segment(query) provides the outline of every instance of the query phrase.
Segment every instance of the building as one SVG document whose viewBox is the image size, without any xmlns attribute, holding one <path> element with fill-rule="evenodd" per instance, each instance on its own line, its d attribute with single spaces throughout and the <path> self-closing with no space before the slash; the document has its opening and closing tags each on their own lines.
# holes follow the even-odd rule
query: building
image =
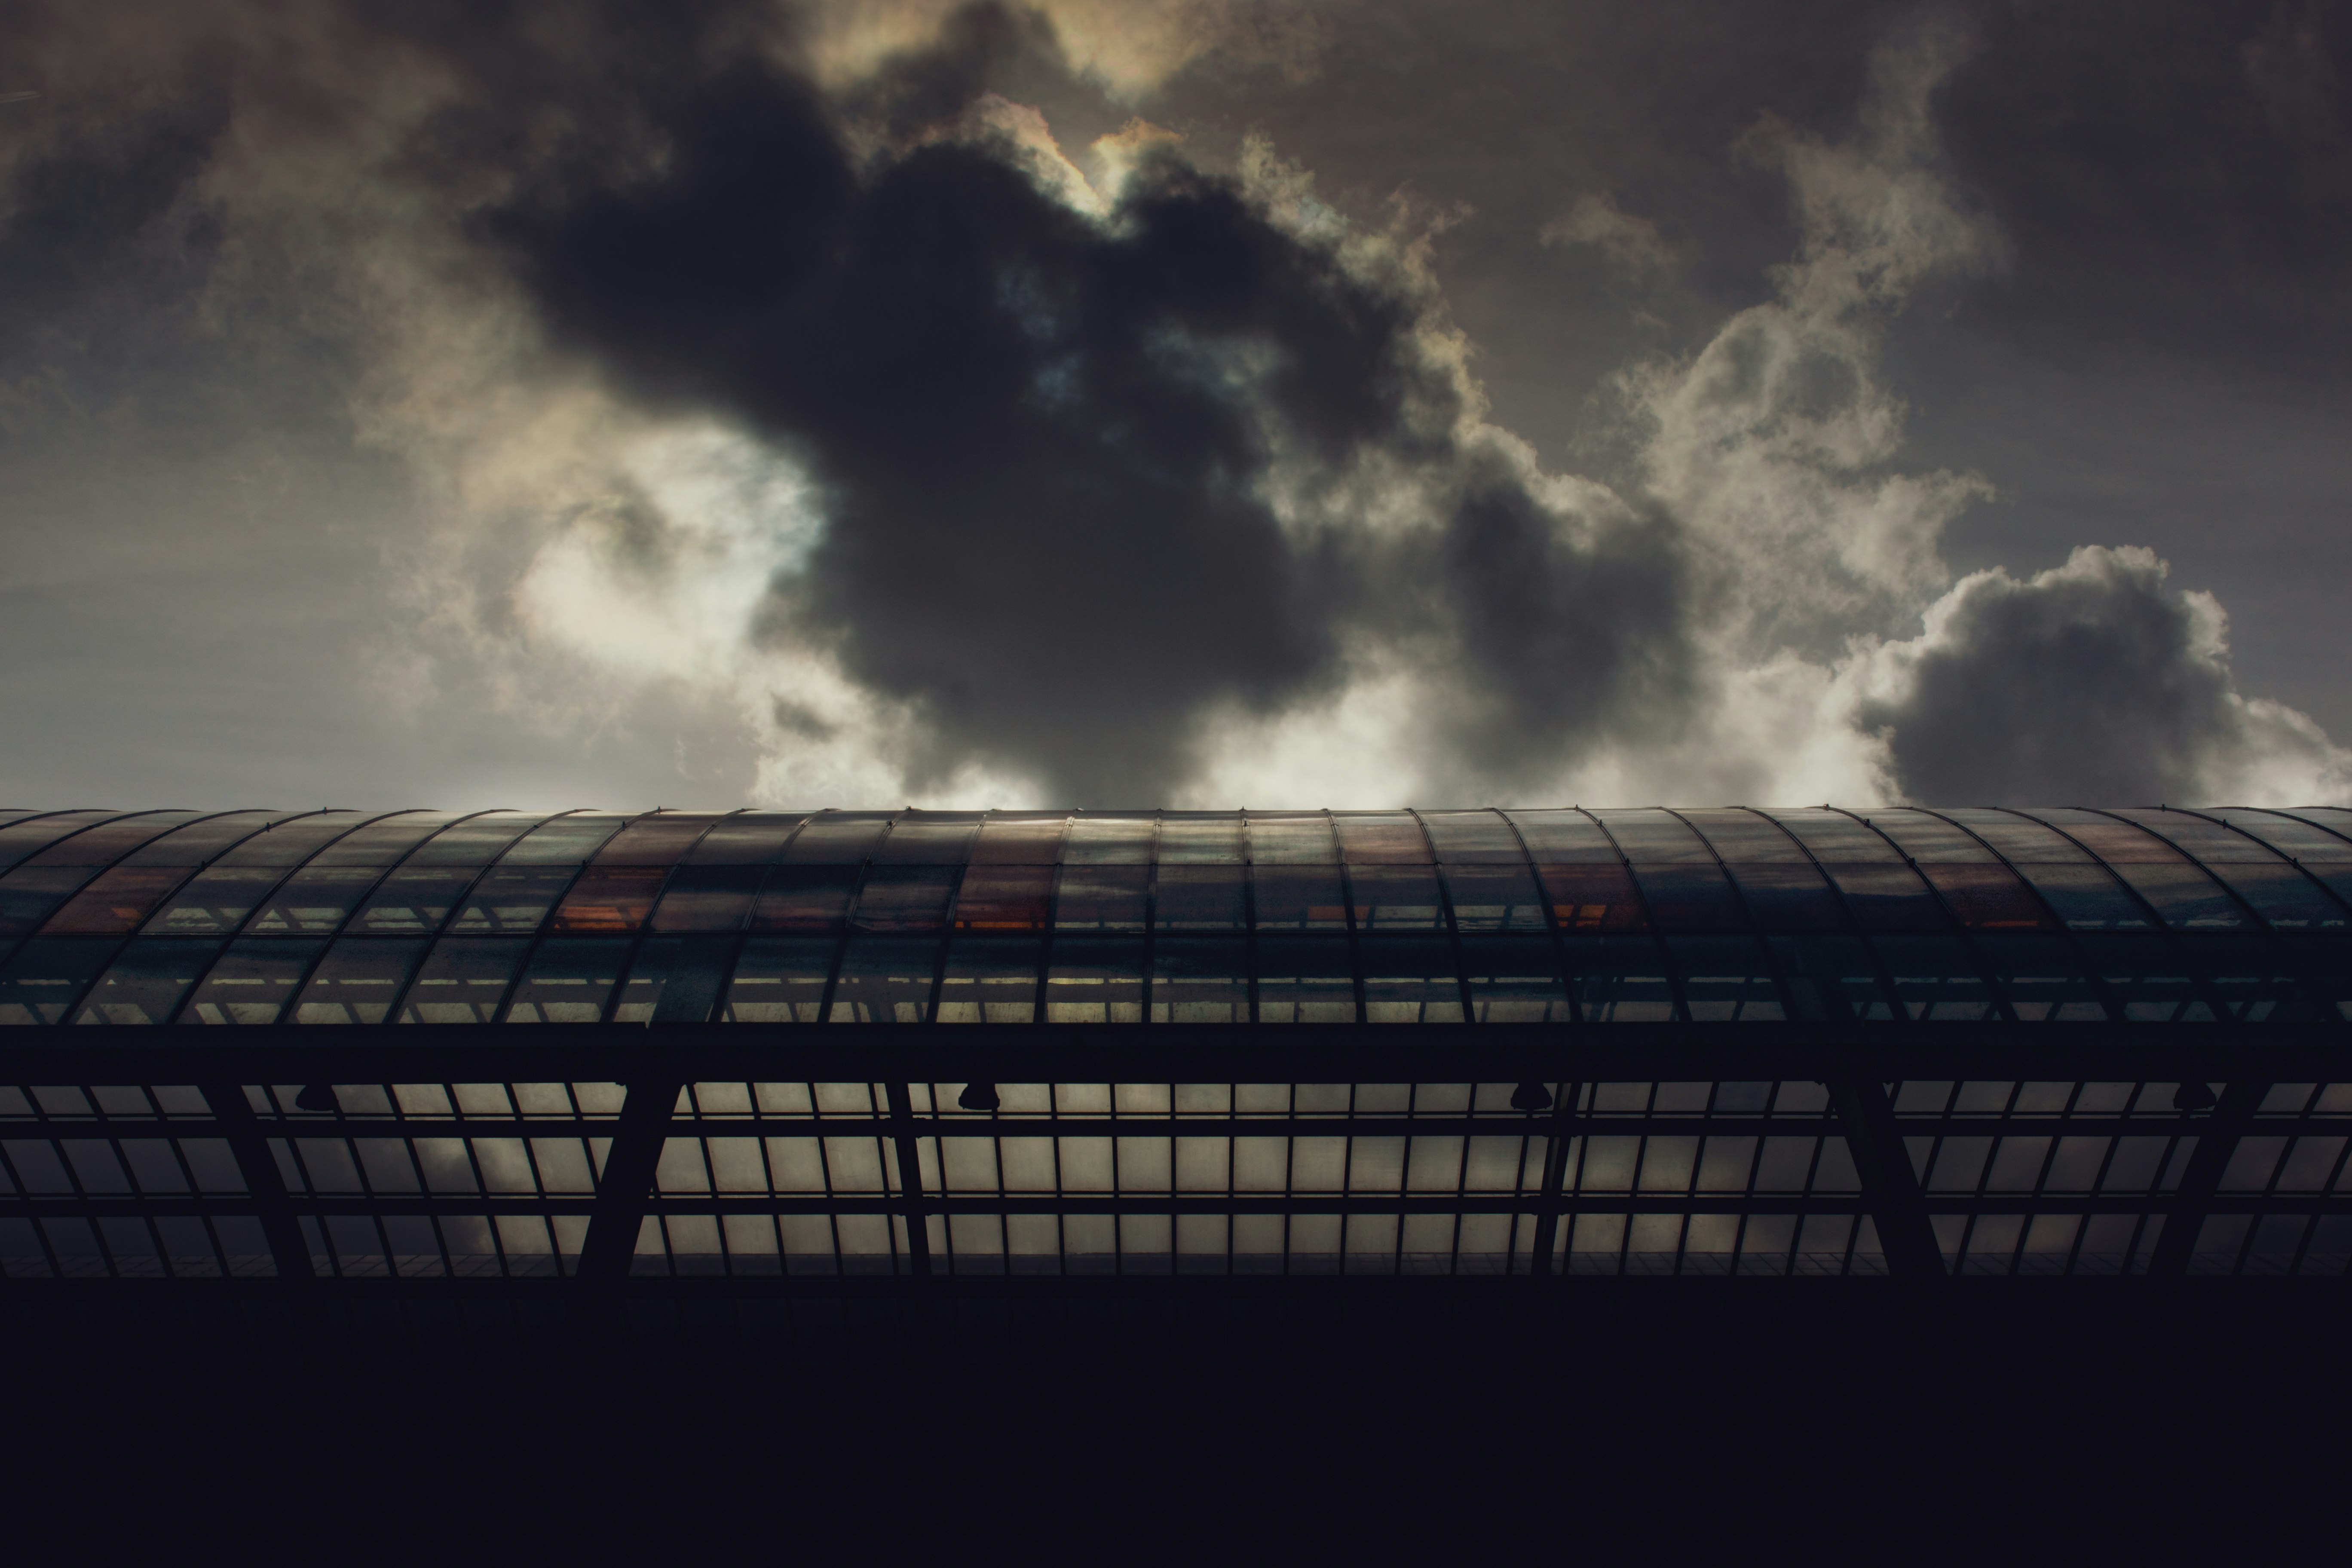
<svg viewBox="0 0 2352 1568">
<path fill-rule="evenodd" d="M 1876 1292 L 2002 1276 L 2013 1289 L 2152 1289 L 2167 1276 L 2343 1276 L 2352 1254 L 2352 810 L 1819 809 L 1186 813 L 10 812 L 0 824 L 0 1267 L 13 1310 L 128 1310 L 327 1336 L 514 1342 L 667 1312 L 750 1314 L 782 1335 L 837 1332 L 860 1303 L 1066 1303 L 1154 1289 L 1234 1301 L 1418 1290 L 1520 1302 L 1729 1279 L 1743 1291 Z M 2027 1288 L 2034 1275 L 2117 1283 Z"/>
</svg>

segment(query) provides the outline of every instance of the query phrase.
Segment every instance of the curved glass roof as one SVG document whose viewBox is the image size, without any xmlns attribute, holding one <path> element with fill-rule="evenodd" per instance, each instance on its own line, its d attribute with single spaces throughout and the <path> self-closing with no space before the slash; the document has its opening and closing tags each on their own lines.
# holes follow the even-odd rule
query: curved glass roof
<svg viewBox="0 0 2352 1568">
<path fill-rule="evenodd" d="M 1769 1020 L 2263 1021 L 2352 1018 L 2352 809 L 1837 809 L 1832 808 L 1182 813 L 859 812 L 0 812 L 0 1025 L 727 1023 L 1582 1023 Z"/>
</svg>

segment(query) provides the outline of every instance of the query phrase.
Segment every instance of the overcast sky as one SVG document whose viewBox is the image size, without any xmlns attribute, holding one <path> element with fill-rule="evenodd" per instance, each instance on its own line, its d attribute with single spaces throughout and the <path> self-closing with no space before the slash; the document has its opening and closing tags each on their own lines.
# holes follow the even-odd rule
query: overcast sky
<svg viewBox="0 0 2352 1568">
<path fill-rule="evenodd" d="M 2352 776 L 2343 587 L 2352 568 L 2352 8 L 2319 1 L 1955 4 L 1061 0 L 1034 8 L 893 4 L 0 3 L 0 805 L 1318 805 L 1792 802 L 2342 802 Z"/>
</svg>

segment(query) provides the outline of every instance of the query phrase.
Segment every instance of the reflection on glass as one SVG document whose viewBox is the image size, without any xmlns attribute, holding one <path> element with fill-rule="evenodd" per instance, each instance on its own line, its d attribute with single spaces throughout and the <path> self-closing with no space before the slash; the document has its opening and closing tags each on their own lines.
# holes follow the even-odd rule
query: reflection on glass
<svg viewBox="0 0 2352 1568">
<path fill-rule="evenodd" d="M 553 937 L 542 942 L 532 954 L 504 1012 L 509 1024 L 588 1024 L 601 1021 L 606 1003 L 629 956 L 630 944 L 626 940 Z"/>
<path fill-rule="evenodd" d="M 384 872 L 382 867 L 353 866 L 306 867 L 293 872 L 263 902 L 246 928 L 248 934 L 330 933 L 339 929 L 349 914 L 364 900 Z M 184 905 L 184 895 L 173 904 Z"/>
<path fill-rule="evenodd" d="M 1631 877 L 1621 865 L 1611 863 L 1542 864 L 1536 869 L 1558 926 L 1562 931 L 1627 931 L 1645 929 L 1647 923 Z"/>
<path fill-rule="evenodd" d="M 1713 864 L 1714 856 L 1695 832 L 1675 815 L 1655 808 L 1602 809 L 1594 812 L 1626 858 L 1638 864 Z"/>
<path fill-rule="evenodd" d="M 645 923 L 669 872 L 662 866 L 602 864 L 590 867 L 571 888 L 555 911 L 551 929 L 567 932 L 634 931 Z"/>
<path fill-rule="evenodd" d="M 1451 944 L 1438 939 L 1367 938 L 1360 944 L 1358 956 L 1364 973 L 1365 1021 L 1376 1024 L 1463 1022 L 1465 1017 Z"/>
<path fill-rule="evenodd" d="M 720 932 L 740 930 L 746 922 L 763 870 L 760 867 L 737 864 L 685 865 L 671 873 L 652 916 L 652 930 L 664 932 Z"/>
<path fill-rule="evenodd" d="M 741 812 L 722 819 L 705 833 L 686 857 L 686 864 L 697 866 L 743 866 L 761 864 L 772 860 L 806 817 L 804 813 Z"/>
<path fill-rule="evenodd" d="M 1875 960 L 1861 939 L 1846 935 L 1774 935 L 1769 942 L 1785 977 L 1798 1018 L 1811 1021 L 1855 1022 L 1892 1020 L 1894 1006 L 1877 975 Z"/>
<path fill-rule="evenodd" d="M 1668 936 L 1665 942 L 1682 981 L 1682 992 L 1688 1016 L 1696 1021 L 1779 1021 L 1787 1016 L 1760 943 L 1750 936 Z"/>
<path fill-rule="evenodd" d="M 0 938 L 26 935 L 34 931 L 66 897 L 81 886 L 90 874 L 87 868 L 56 867 L 19 867 L 0 879 Z"/>
<path fill-rule="evenodd" d="M 1645 898 L 1650 916 L 1659 930 L 1672 931 L 1732 931 L 1743 929 L 1746 921 L 1742 909 L 1721 868 L 1710 863 L 1647 864 L 1637 861 L 1632 868 Z"/>
<path fill-rule="evenodd" d="M 85 889 L 68 900 L 41 928 L 44 935 L 124 933 L 135 929 L 151 910 L 186 874 L 178 868 L 115 868 L 100 873 Z"/>
<path fill-rule="evenodd" d="M 2067 928 L 2078 930 L 2117 930 L 2146 929 L 2149 923 L 2146 913 L 2107 870 L 2092 864 L 2024 863 L 2020 868 Z"/>
<path fill-rule="evenodd" d="M 1034 1021 L 1042 944 L 1032 937 L 959 935 L 950 942 L 936 1019 L 941 1023 L 1029 1024 Z"/>
<path fill-rule="evenodd" d="M 1155 823 L 1150 817 L 1081 816 L 1070 820 L 1063 847 L 1064 865 L 1145 865 L 1150 861 Z"/>
<path fill-rule="evenodd" d="M 1421 817 L 1436 849 L 1438 859 L 1449 865 L 1525 865 L 1526 857 L 1517 836 L 1503 815 L 1491 810 L 1423 811 Z"/>
<path fill-rule="evenodd" d="M 2274 929 L 2343 927 L 2346 922 L 2346 910 L 2299 868 L 2275 858 L 2265 862 L 2209 862 L 2211 871 Z"/>
<path fill-rule="evenodd" d="M 1917 868 L 1965 926 L 1972 930 L 2032 930 L 2046 927 L 2051 921 L 2032 891 L 2011 870 L 1988 856 L 1977 862 L 1923 862 Z"/>
<path fill-rule="evenodd" d="M 197 986 L 182 1011 L 179 1021 L 188 1023 L 252 1025 L 274 1024 L 287 1008 L 311 963 L 325 947 L 324 942 L 306 940 L 241 939 L 231 943 Z"/>
<path fill-rule="evenodd" d="M 1434 868 L 1427 865 L 1374 864 L 1349 867 L 1349 886 L 1353 896 L 1355 925 L 1361 931 L 1444 929 L 1444 910 Z"/>
<path fill-rule="evenodd" d="M 430 868 L 404 867 L 394 870 L 373 891 L 351 926 L 353 931 L 380 935 L 421 934 L 437 931 L 479 873 L 470 867 Z"/>
<path fill-rule="evenodd" d="M 1499 864 L 1447 865 L 1443 870 L 1459 931 L 1511 931 L 1538 933 L 1547 929 L 1542 896 L 1529 870 L 1523 865 Z"/>
<path fill-rule="evenodd" d="M 1253 874 L 1256 927 L 1261 931 L 1346 929 L 1347 910 L 1338 868 L 1285 864 L 1255 867 Z"/>
<path fill-rule="evenodd" d="M 467 935 L 496 932 L 526 933 L 536 930 L 565 891 L 579 868 L 575 865 L 512 868 L 500 864 L 484 874 L 463 902 L 449 930 Z"/>
<path fill-rule="evenodd" d="M 875 864 L 921 864 L 938 866 L 961 865 L 965 860 L 980 824 L 975 814 L 925 814 L 902 817 L 874 851 Z"/>
<path fill-rule="evenodd" d="M 1066 865 L 1060 870 L 1054 921 L 1059 930 L 1139 931 L 1144 927 L 1151 871 L 1146 865 Z"/>
<path fill-rule="evenodd" d="M 1351 1023 L 1356 1021 L 1356 1002 L 1346 941 L 1307 937 L 1262 937 L 1255 945 L 1259 968 L 1259 1021 L 1263 1023 Z"/>
<path fill-rule="evenodd" d="M 426 945 L 422 940 L 346 937 L 335 943 L 307 982 L 291 1016 L 296 1024 L 378 1024 L 384 1021 Z"/>
<path fill-rule="evenodd" d="M 729 973 L 736 945 L 733 937 L 709 936 L 652 936 L 642 942 L 613 1015 L 615 1022 L 628 1024 L 656 1022 L 701 1023 L 709 1020 Z"/>
<path fill-rule="evenodd" d="M 1564 1023 L 1570 1020 L 1570 1009 L 1549 940 L 1465 936 L 1462 944 L 1462 962 L 1475 1023 Z"/>
<path fill-rule="evenodd" d="M 474 938 L 452 936 L 436 942 L 400 1006 L 399 1022 L 406 1024 L 488 1023 L 495 1017 L 511 975 L 527 944 L 513 938 Z"/>
<path fill-rule="evenodd" d="M 2215 1015 L 2173 946 L 2148 931 L 2088 931 L 2078 938 L 2087 960 L 2122 1009 L 2126 1022 L 2210 1022 Z"/>
<path fill-rule="evenodd" d="M 1143 949 L 1140 941 L 1120 938 L 1060 938 L 1054 943 L 1046 985 L 1046 1019 L 1047 1023 L 1121 1024 L 1140 1022 L 1142 1015 L 1141 973 Z"/>
<path fill-rule="evenodd" d="M 724 1021 L 751 1024 L 816 1023 L 835 949 L 832 939 L 802 937 L 768 938 L 755 937 L 745 941 L 728 988 L 722 1013 Z"/>
<path fill-rule="evenodd" d="M 2200 869 L 2177 858 L 2167 862 L 2128 861 L 2115 864 L 2115 872 L 2151 906 L 2165 924 L 2175 929 L 2233 929 L 2246 924 L 2245 913 L 2229 893 Z"/>
<path fill-rule="evenodd" d="M 1170 865 L 1163 862 L 1157 872 L 1154 893 L 1156 928 L 1164 931 L 1238 931 L 1246 924 L 1246 869 L 1237 865 Z"/>
<path fill-rule="evenodd" d="M 1242 1024 L 1249 1021 L 1245 946 L 1239 939 L 1166 938 L 1154 945 L 1150 1017 L 1153 1023 L 1200 1024 Z"/>
<path fill-rule="evenodd" d="M 966 869 L 956 900 L 953 922 L 957 930 L 1012 931 L 1043 930 L 1047 922 L 1054 889 L 1055 868 L 1045 864 L 974 865 Z"/>
<path fill-rule="evenodd" d="M 972 867 L 1017 865 L 1049 866 L 1057 862 L 1067 819 L 1065 816 L 1021 816 L 998 813 L 982 824 L 970 857 Z"/>
<path fill-rule="evenodd" d="M 851 921 L 854 930 L 880 932 L 935 931 L 944 925 L 948 906 L 958 875 L 957 868 L 950 866 L 879 865 L 870 868 L 859 891 Z"/>
<path fill-rule="evenodd" d="M 2102 1021 L 2107 1014 L 2072 945 L 2053 933 L 2000 930 L 1984 931 L 1976 942 L 2015 1016 L 2021 1022 Z"/>
<path fill-rule="evenodd" d="M 113 955 L 117 946 L 112 939 L 34 938 L 21 944 L 0 973 L 0 1026 L 49 1024 L 62 1022 L 86 988 Z"/>
<path fill-rule="evenodd" d="M 130 943 L 89 994 L 74 1020 L 79 1024 L 144 1025 L 169 1022 L 192 986 L 206 972 L 224 944 L 218 941 L 143 937 Z"/>
<path fill-rule="evenodd" d="M 1875 817 L 1859 821 L 1844 813 L 1824 808 L 1777 809 L 1767 814 L 1802 843 L 1817 861 L 1861 864 L 1900 862 L 1903 855 L 1877 830 Z"/>
<path fill-rule="evenodd" d="M 1948 929 L 1949 921 L 1931 890 L 1910 868 L 1899 864 L 1824 863 L 1823 869 L 1837 886 L 1855 922 L 1864 931 L 1940 931 Z"/>
<path fill-rule="evenodd" d="M 1336 813 L 1332 819 L 1340 844 L 1341 857 L 1349 863 L 1427 865 L 1432 858 L 1429 843 L 1412 815 L 1402 812 Z"/>
<path fill-rule="evenodd" d="M 1643 937 L 1574 936 L 1562 938 L 1562 947 L 1571 985 L 1583 1020 L 1590 1023 L 1664 1021 L 1673 1017 L 1674 1010 L 1662 951 L 1654 941 Z"/>
<path fill-rule="evenodd" d="M 2210 979 L 2230 1017 L 2243 1022 L 2305 1021 L 2325 1016 L 2307 994 L 2284 952 L 2266 937 L 2249 931 L 2199 931 L 2180 938 L 2192 963 Z"/>
<path fill-rule="evenodd" d="M 859 935 L 852 938 L 842 962 L 828 1021 L 834 1023 L 883 1023 L 919 1024 L 928 1021 L 939 945 L 937 938 Z"/>
<path fill-rule="evenodd" d="M 1818 868 L 1807 860 L 1790 862 L 1737 861 L 1727 868 L 1759 931 L 1793 932 L 1837 931 L 1845 925 L 1843 910 L 1836 894 Z"/>
<path fill-rule="evenodd" d="M 1872 942 L 1893 980 L 1898 1000 L 1912 1018 L 1936 1021 L 1983 1019 L 1993 1016 L 1993 1003 L 1973 959 L 1956 938 L 1921 933 L 1883 933 Z"/>
</svg>

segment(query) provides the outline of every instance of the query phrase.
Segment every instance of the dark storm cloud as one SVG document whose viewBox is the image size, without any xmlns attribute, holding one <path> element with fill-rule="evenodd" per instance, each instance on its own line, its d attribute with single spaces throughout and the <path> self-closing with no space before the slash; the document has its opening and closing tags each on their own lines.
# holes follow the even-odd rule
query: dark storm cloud
<svg viewBox="0 0 2352 1568">
<path fill-rule="evenodd" d="M 1508 465 L 1454 453 L 1457 391 L 1419 352 L 1417 301 L 1280 227 L 1236 186 L 1162 154 L 1142 163 L 1108 222 L 1087 218 L 1041 190 L 1004 140 L 919 140 L 971 105 L 997 55 L 1037 45 L 1034 26 L 981 8 L 867 90 L 893 150 L 862 168 L 844 133 L 843 110 L 793 77 L 740 64 L 700 77 L 679 58 L 622 104 L 660 152 L 648 174 L 644 145 L 582 135 L 477 227 L 504 252 L 557 332 L 649 403 L 726 410 L 803 458 L 825 490 L 828 525 L 804 566 L 779 584 L 771 635 L 826 645 L 869 690 L 915 704 L 930 739 L 911 776 L 926 784 L 975 758 L 1039 778 L 1054 797 L 1101 804 L 1162 800 L 1189 773 L 1197 720 L 1222 704 L 1263 711 L 1339 683 L 1350 625 L 1446 637 L 1487 716 L 1457 735 L 1473 765 L 1509 775 L 1543 762 L 1678 663 L 1675 562 L 1655 544 L 1602 560 L 1570 543 Z M 1423 477 L 1446 508 L 1433 579 L 1412 578 L 1432 551 L 1384 543 L 1361 529 L 1286 530 L 1264 490 L 1274 471 L 1338 477 L 1370 453 Z M 1558 680 L 1559 658 L 1573 655 L 1576 681 Z"/>
<path fill-rule="evenodd" d="M 2146 552 L 2084 550 L 2062 568 L 2022 581 L 1990 573 L 1964 583 L 1912 664 L 1908 693 L 1897 700 L 1864 705 L 1861 722 L 1889 730 L 1898 782 L 1907 797 L 1933 804 L 2186 802 L 2202 799 L 2216 765 L 2251 739 L 2219 641 L 2218 616 L 2210 603 L 2167 587 L 2161 564 Z"/>
</svg>

